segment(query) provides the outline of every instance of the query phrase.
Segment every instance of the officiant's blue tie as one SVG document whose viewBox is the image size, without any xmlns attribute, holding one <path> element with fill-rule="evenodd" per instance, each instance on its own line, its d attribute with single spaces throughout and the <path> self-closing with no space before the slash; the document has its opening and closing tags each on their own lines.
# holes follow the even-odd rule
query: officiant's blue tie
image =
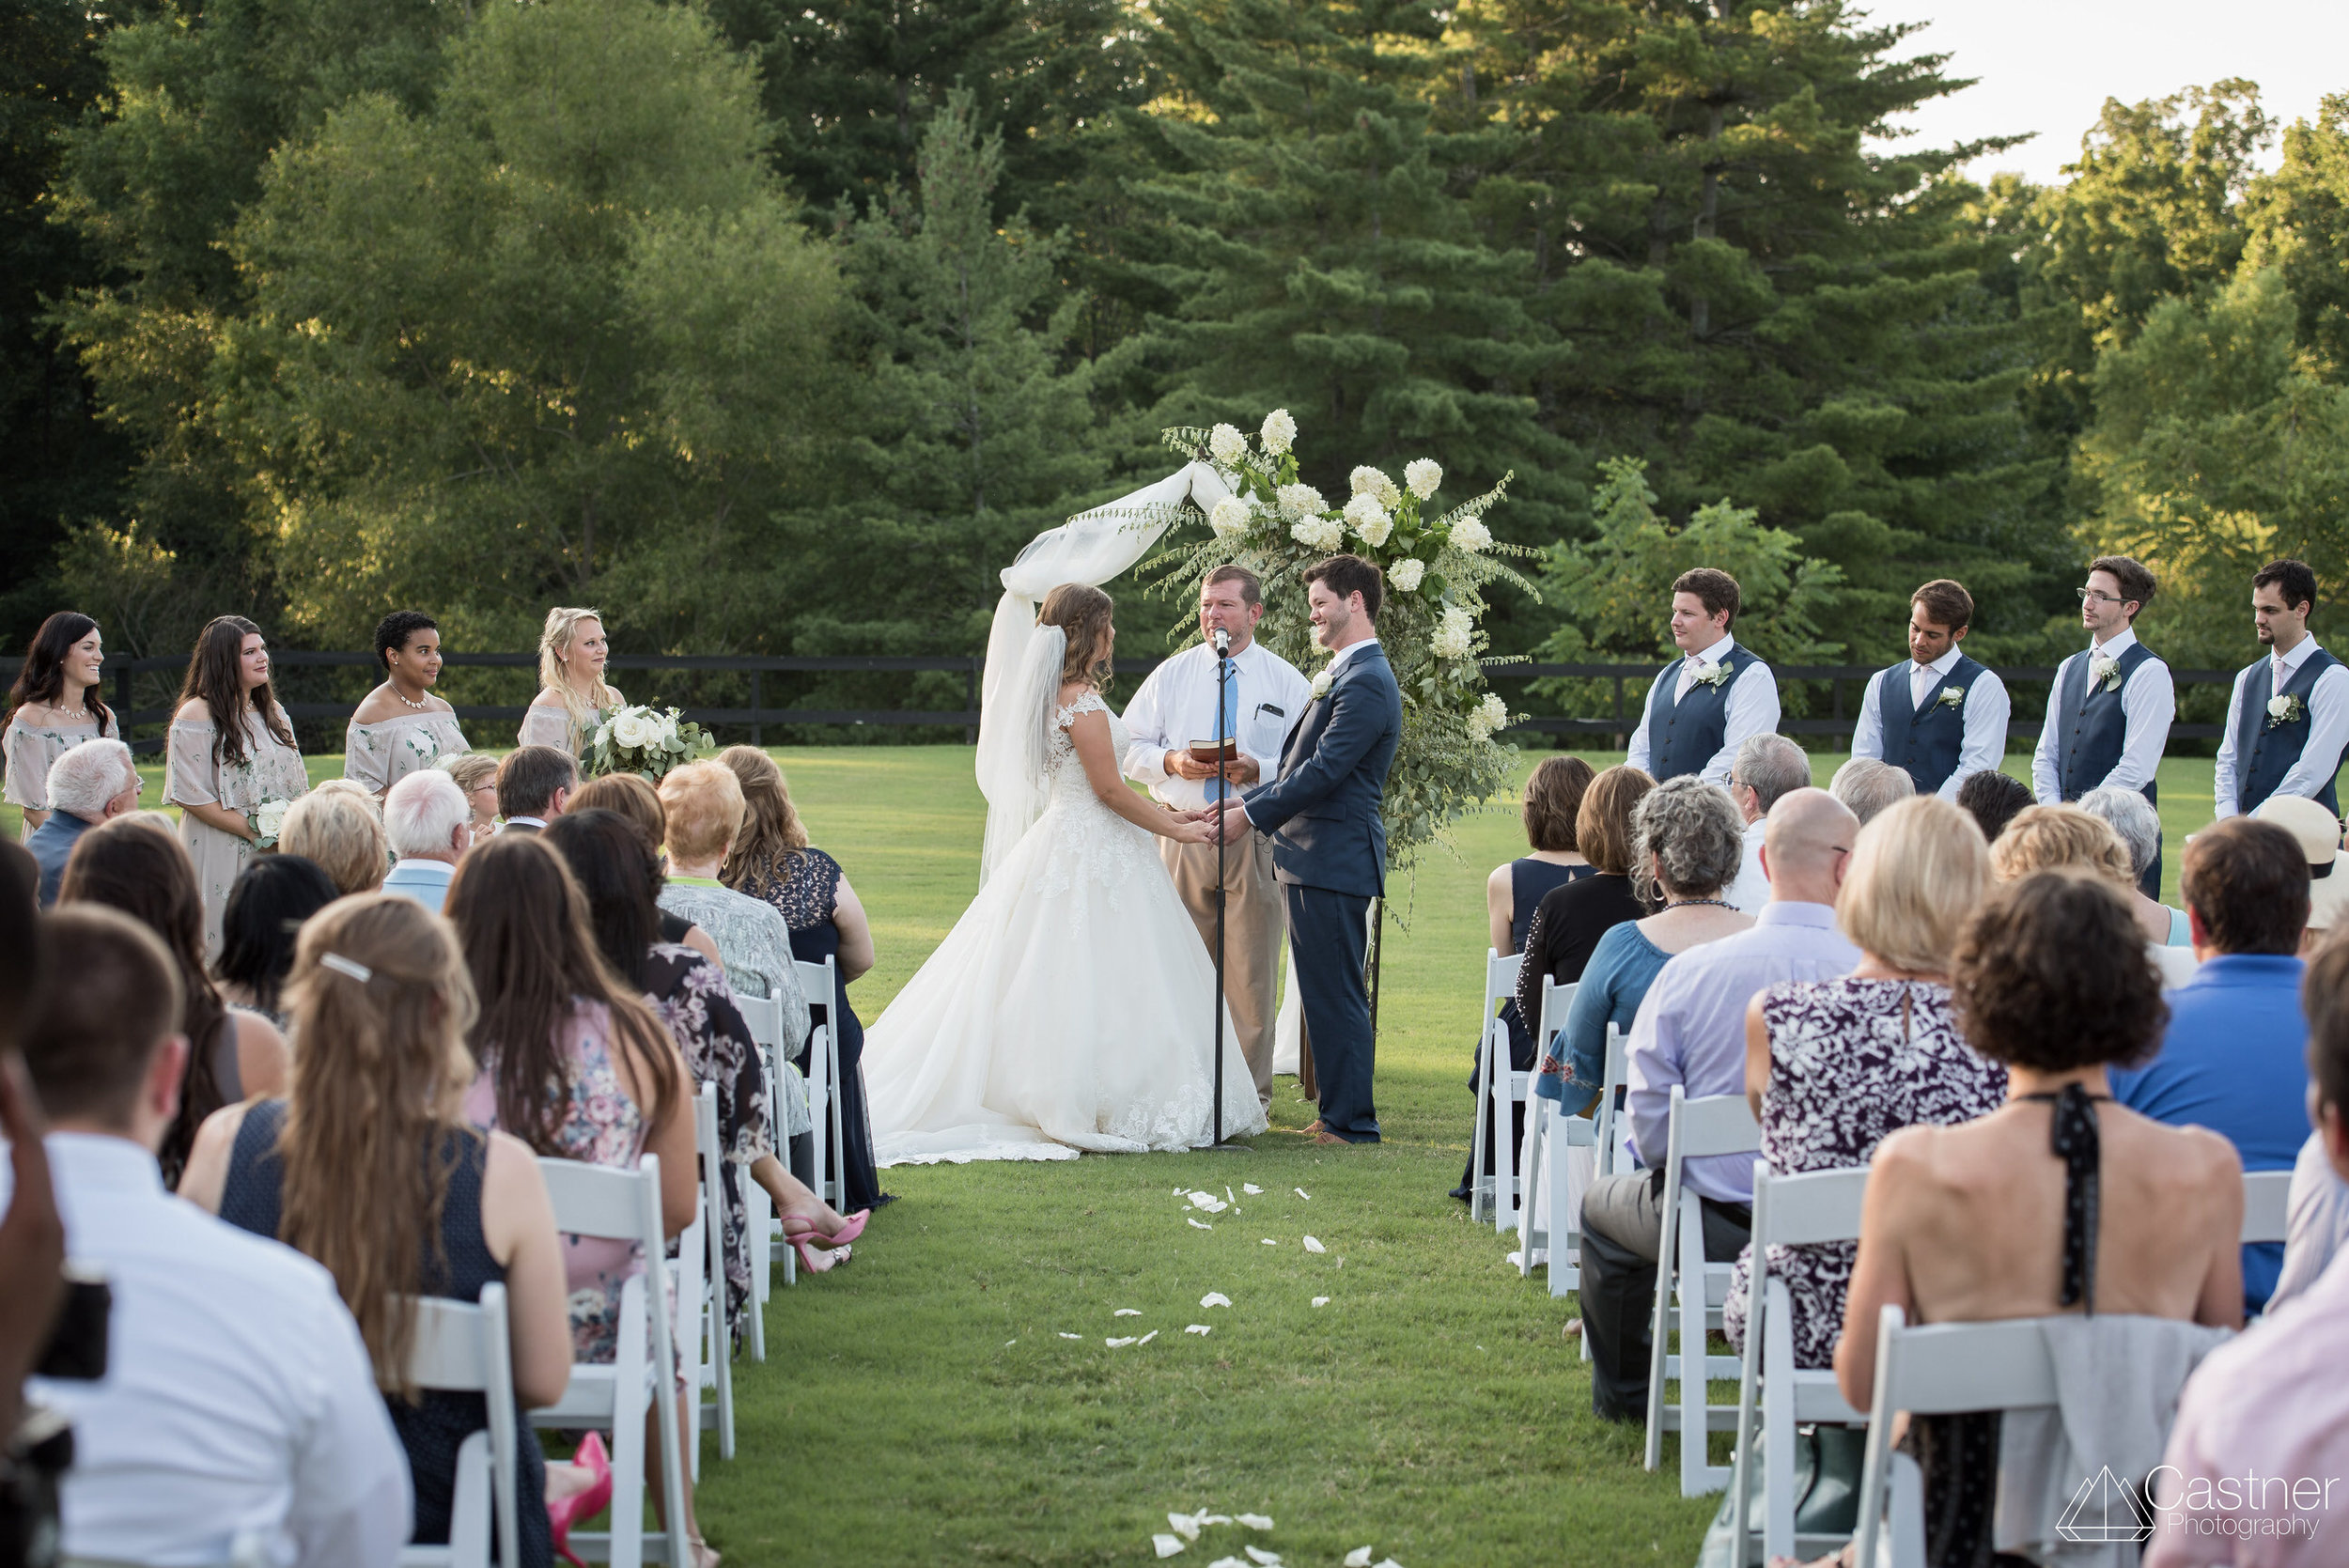
<svg viewBox="0 0 2349 1568">
<path fill-rule="evenodd" d="M 1230 668 L 1229 679 L 1220 681 L 1221 716 L 1220 733 L 1223 738 L 1236 742 L 1237 738 L 1237 719 L 1238 709 L 1237 671 L 1235 663 Z M 1222 802 L 1228 792 L 1228 786 L 1220 776 L 1206 781 L 1206 800 L 1211 803 Z"/>
</svg>

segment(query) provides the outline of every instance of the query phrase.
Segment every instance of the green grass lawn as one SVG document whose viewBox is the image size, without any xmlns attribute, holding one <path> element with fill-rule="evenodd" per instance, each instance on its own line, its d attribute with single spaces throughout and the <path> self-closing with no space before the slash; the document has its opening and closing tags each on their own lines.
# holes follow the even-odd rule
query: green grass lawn
<svg viewBox="0 0 2349 1568">
<path fill-rule="evenodd" d="M 1507 1245 L 1446 1195 L 1465 1160 L 1472 1109 L 1465 1084 L 1480 995 L 1486 873 L 1522 848 L 1513 808 L 1461 823 L 1458 859 L 1437 852 L 1397 894 L 1384 973 L 1377 1093 L 1386 1142 L 1341 1152 L 1313 1147 L 1295 1132 L 1313 1117 L 1289 1079 L 1277 1083 L 1273 1130 L 1244 1154 L 1099 1157 L 1063 1163 L 899 1169 L 885 1175 L 900 1201 L 879 1213 L 850 1265 L 772 1296 L 767 1363 L 736 1366 L 740 1456 L 725 1465 L 707 1447 L 700 1509 L 708 1534 L 734 1564 L 1146 1561 L 1168 1511 L 1255 1512 L 1278 1521 L 1269 1536 L 1217 1528 L 1177 1560 L 1199 1568 L 1252 1541 L 1298 1564 L 1331 1564 L 1364 1544 L 1406 1565 L 1690 1562 L 1714 1502 L 1680 1499 L 1671 1470 L 1642 1472 L 1638 1432 L 1596 1421 L 1563 1303 L 1502 1263 Z M 951 927 L 974 888 L 984 813 L 963 748 L 778 751 L 816 841 L 844 863 L 875 923 L 879 964 L 854 990 L 869 1021 Z M 2210 764 L 2183 758 L 2162 768 L 2168 892 L 2174 902 L 2177 844 L 2209 814 Z M 1198 1231 L 1175 1188 L 1264 1188 Z M 1150 1344 L 1110 1350 L 1103 1340 L 1155 1331 Z M 316 757 L 313 778 L 339 772 L 339 758 Z M 1841 757 L 1816 757 L 1822 783 Z M 1210 1290 L 1233 1305 L 1202 1310 Z"/>
</svg>

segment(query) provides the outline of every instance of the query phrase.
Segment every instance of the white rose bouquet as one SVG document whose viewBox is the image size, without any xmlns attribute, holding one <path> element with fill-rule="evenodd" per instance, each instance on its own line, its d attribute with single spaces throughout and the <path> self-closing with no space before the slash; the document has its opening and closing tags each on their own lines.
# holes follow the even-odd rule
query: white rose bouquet
<svg viewBox="0 0 2349 1568">
<path fill-rule="evenodd" d="M 283 830 L 286 817 L 290 808 L 290 802 L 283 800 L 265 800 L 245 815 L 253 832 L 255 847 L 266 850 L 275 848 Z"/>
<path fill-rule="evenodd" d="M 609 710 L 590 734 L 580 758 L 581 774 L 591 777 L 617 773 L 635 773 L 656 782 L 677 768 L 716 752 L 716 742 L 697 724 L 682 721 L 677 708 L 656 709 L 641 705 L 630 705 Z"/>
</svg>

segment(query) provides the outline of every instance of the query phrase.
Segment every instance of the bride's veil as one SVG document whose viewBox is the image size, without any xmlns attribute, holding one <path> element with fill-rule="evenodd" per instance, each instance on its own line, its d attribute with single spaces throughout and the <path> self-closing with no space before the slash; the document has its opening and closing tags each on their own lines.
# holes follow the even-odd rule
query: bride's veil
<svg viewBox="0 0 2349 1568">
<path fill-rule="evenodd" d="M 989 806 L 982 859 L 983 884 L 1042 813 L 1046 800 L 1050 737 L 1066 650 L 1066 633 L 1058 626 L 1035 624 L 1031 627 L 1009 679 L 991 682 L 984 697 L 976 758 L 977 779 Z"/>
</svg>

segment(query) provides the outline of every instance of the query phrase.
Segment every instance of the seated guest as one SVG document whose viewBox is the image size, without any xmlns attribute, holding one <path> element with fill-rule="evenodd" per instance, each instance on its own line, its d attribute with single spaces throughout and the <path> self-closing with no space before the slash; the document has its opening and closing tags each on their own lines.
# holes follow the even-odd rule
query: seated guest
<svg viewBox="0 0 2349 1568">
<path fill-rule="evenodd" d="M 2185 1386 L 2151 1500 L 2156 1500 L 2156 1529 L 2143 1560 L 2146 1568 L 2200 1568 L 2214 1562 L 2259 1563 L 2289 1568 L 2334 1563 L 2349 1498 L 2329 1483 L 2315 1499 L 2284 1496 L 2283 1488 L 2301 1479 L 2349 1476 L 2349 1382 L 2339 1374 L 2349 1355 L 2349 1265 L 2335 1258 L 2304 1281 L 2287 1304 L 2280 1284 L 2265 1317 L 2251 1330 L 2209 1354 Z M 2338 1189 L 2349 1169 L 2349 946 L 2334 941 L 2309 962 L 2306 985 L 2310 1067 L 2322 1157 Z M 2279 1478 L 2263 1498 L 2224 1483 L 2245 1477 Z M 2210 1500 L 2191 1513 L 2177 1504 L 2191 1487 Z M 2287 1275 L 2296 1260 L 2288 1248 Z"/>
<path fill-rule="evenodd" d="M 863 1032 L 846 987 L 874 967 L 873 935 L 860 901 L 836 860 L 810 844 L 806 828 L 795 811 L 783 772 L 767 753 L 753 747 L 729 747 L 716 759 L 735 773 L 746 799 L 746 819 L 722 872 L 727 886 L 770 903 L 786 919 L 796 961 L 816 964 L 835 960 L 837 993 L 827 1001 L 828 1017 L 836 1039 L 841 1076 L 842 1146 L 838 1156 L 849 1210 L 865 1210 L 891 1200 L 880 1188 L 874 1162 L 861 1063 Z"/>
<path fill-rule="evenodd" d="M 447 889 L 459 862 L 472 845 L 471 807 L 458 784 L 446 774 L 429 768 L 407 774 L 391 786 L 383 800 L 384 825 L 391 850 L 399 858 L 383 880 L 383 891 L 415 900 L 437 914 L 442 911 Z"/>
<path fill-rule="evenodd" d="M 54 903 L 64 869 L 74 845 L 90 828 L 136 810 L 143 786 L 128 746 L 116 738 L 92 739 L 60 753 L 50 768 L 44 793 L 49 809 L 43 821 L 24 841 L 39 867 L 39 900 L 44 909 Z"/>
<path fill-rule="evenodd" d="M 1607 1031 L 1611 1024 L 1627 1036 L 1654 977 L 1672 955 L 1704 942 L 1751 928 L 1754 919 L 1733 908 L 1721 895 L 1742 856 L 1742 826 L 1724 791 L 1684 774 L 1643 796 L 1634 815 L 1634 881 L 1651 908 L 1660 902 L 1661 912 L 1613 926 L 1601 937 L 1584 970 L 1559 1037 L 1549 1043 L 1533 1087 L 1535 1094 L 1582 1110 L 1593 1106 L 1604 1084 Z"/>
<path fill-rule="evenodd" d="M 582 784 L 569 798 L 566 811 L 597 809 L 615 812 L 632 826 L 664 878 L 668 863 L 663 850 L 666 835 L 666 815 L 653 784 L 637 773 L 601 775 Z M 660 940 L 690 947 L 723 969 L 723 959 L 715 940 L 702 927 L 680 916 L 657 908 Z"/>
<path fill-rule="evenodd" d="M 660 908 L 706 928 L 717 941 L 729 982 L 740 994 L 781 999 L 784 1008 L 783 1038 L 793 1054 L 809 1032 L 808 1007 L 798 979 L 786 924 L 772 905 L 726 887 L 718 877 L 740 828 L 747 808 L 740 784 L 731 770 L 711 760 L 675 768 L 660 782 L 659 796 L 665 815 L 670 867 L 660 895 Z"/>
<path fill-rule="evenodd" d="M 75 1463 L 62 1482 L 63 1551 L 69 1560 L 125 1563 L 220 1563 L 240 1536 L 257 1536 L 258 1561 L 391 1568 L 410 1530 L 411 1482 L 361 1335 L 327 1270 L 289 1249 L 246 1234 L 164 1191 L 154 1153 L 178 1116 L 187 1044 L 180 1023 L 182 966 L 143 925 L 112 909 L 68 902 L 46 921 L 55 954 L 70 960 L 73 983 L 52 986 L 23 1038 L 24 1063 L 52 1126 L 44 1143 L 70 1255 L 102 1271 L 113 1297 L 105 1377 L 98 1381 L 33 1380 L 32 1391 L 72 1421 Z"/>
<path fill-rule="evenodd" d="M 2167 993 L 2170 1017 L 2158 1053 L 2144 1068 L 2109 1074 L 2115 1101 L 2159 1123 L 2204 1127 L 2230 1140 L 2245 1171 L 2290 1171 L 2308 1129 L 2307 1033 L 2300 1001 L 2304 966 L 2297 955 L 2307 914 L 2307 871 L 2298 844 L 2281 828 L 2254 818 L 2232 817 L 2198 831 L 2185 846 L 2181 879 L 2200 966 L 2193 978 Z M 2282 1253 L 2279 1243 L 2246 1246 L 2241 1268 L 2247 1312 L 2262 1310 L 2278 1278 Z"/>
<path fill-rule="evenodd" d="M 2033 805 L 2017 814 L 1991 846 L 1993 872 L 2002 881 L 2015 880 L 2034 871 L 2070 867 L 2090 871 L 2106 877 L 2117 888 L 2133 891 L 2139 887 L 2125 845 L 2108 822 L 2074 805 Z M 2166 986 L 2182 984 L 2193 977 L 2198 962 L 2192 948 L 2176 948 L 2151 938 L 2145 919 L 2139 918 L 2140 936 L 2146 936 L 2149 956 Z M 2139 906 L 2131 901 L 2133 918 Z"/>
<path fill-rule="evenodd" d="M 166 1184 L 176 1188 L 196 1128 L 215 1110 L 251 1095 L 281 1094 L 289 1071 L 288 1048 L 278 1029 L 266 1017 L 225 1005 L 202 961 L 203 908 L 192 862 L 178 838 L 135 816 L 90 831 L 77 846 L 61 886 L 60 904 L 102 904 L 132 917 L 156 935 L 178 967 L 184 1017 L 180 1031 L 189 1042 L 177 1115 L 162 1138 L 159 1153 Z"/>
<path fill-rule="evenodd" d="M 1636 1151 L 1645 1169 L 1600 1178 L 1586 1192 L 1582 1208 L 1581 1322 L 1593 1360 L 1594 1408 L 1604 1420 L 1639 1421 L 1645 1415 L 1650 1351 L 1649 1313 L 1656 1292 L 1670 1096 L 1675 1083 L 1690 1097 L 1742 1093 L 1745 1079 L 1745 1015 L 1753 996 L 1775 983 L 1830 979 L 1850 972 L 1861 954 L 1836 930 L 1834 908 L 1859 826 L 1849 809 L 1824 790 L 1794 790 L 1772 808 L 1763 854 L 1773 894 L 1752 928 L 1698 945 L 1670 958 L 1652 982 L 1627 1045 L 1628 1117 Z M 1701 1201 L 1706 1260 L 1732 1262 L 1749 1238 L 1751 1156 L 1689 1160 L 1682 1181 Z"/>
<path fill-rule="evenodd" d="M 2349 1184 L 2332 1163 L 2320 1110 L 2320 1127 L 2305 1140 L 2295 1158 L 2288 1199 L 2288 1225 L 2280 1271 L 2264 1309 L 2271 1315 L 2284 1302 L 2310 1289 L 2349 1240 Z M 2320 966 L 2311 960 L 2306 994 L 2314 995 Z M 2304 1005 L 2313 1011 L 2316 1004 L 2304 997 Z"/>
<path fill-rule="evenodd" d="M 0 839 L 0 1142 L 5 1142 L 12 1180 L 0 1203 L 0 1277 L 9 1281 L 9 1312 L 0 1315 L 0 1441 L 12 1454 L 18 1484 L 0 1505 L 0 1527 L 19 1541 L 55 1535 L 54 1479 L 71 1460 L 55 1436 L 44 1440 L 23 1428 L 23 1383 L 48 1343 L 64 1293 L 64 1235 L 57 1215 L 43 1142 L 47 1126 L 16 1050 L 23 1028 L 39 1011 L 51 975 L 37 897 L 39 867 L 23 846 Z"/>
<path fill-rule="evenodd" d="M 1872 1404 L 1881 1308 L 1898 1304 L 1913 1325 L 2073 1314 L 2125 1314 L 2232 1327 L 2243 1321 L 2238 1244 L 2243 1203 L 2239 1163 L 2223 1138 L 2201 1129 L 2168 1127 L 2108 1101 L 2107 1065 L 2139 1059 L 2156 1043 L 2165 1018 L 2157 977 L 2128 904 L 2108 875 L 2068 869 L 2040 872 L 1994 887 L 1965 929 L 1952 966 L 1951 992 L 1966 1041 L 2009 1070 L 2007 1104 L 1990 1116 L 1953 1126 L 1913 1126 L 1886 1137 L 1872 1158 L 1855 1265 L 1834 1361 L 1843 1397 L 1860 1411 Z M 2002 1412 L 1910 1418 L 1908 1441 L 1923 1470 L 1927 1560 L 1937 1564 L 1990 1561 L 1990 1524 L 2007 1511 L 1996 1501 Z M 2079 1483 L 2062 1479 L 2056 1505 Z"/>
<path fill-rule="evenodd" d="M 568 799 L 578 784 L 575 759 L 568 751 L 551 746 L 524 744 L 507 755 L 499 765 L 496 779 L 498 812 L 503 820 L 500 832 L 536 832 L 567 808 Z"/>
<path fill-rule="evenodd" d="M 560 857 L 531 834 L 500 834 L 464 858 L 450 887 L 446 912 L 456 929 L 480 1010 L 468 1037 L 478 1073 L 465 1100 L 465 1115 L 474 1125 L 511 1131 L 537 1155 L 632 1171 L 646 1152 L 660 1157 L 663 1233 L 672 1239 L 691 1223 L 698 1206 L 698 1170 L 690 1080 L 672 1038 L 641 998 L 625 989 L 595 945 L 584 897 Z M 627 1282 L 646 1267 L 636 1244 L 562 1236 L 574 1362 L 609 1363 L 615 1358 L 619 1302 Z M 692 1522 L 689 1479 L 687 1525 L 699 1568 L 713 1560 Z M 660 1454 L 657 1428 L 647 1413 L 647 1449 Z"/>
<path fill-rule="evenodd" d="M 863 1232 L 863 1218 L 843 1219 L 786 1169 L 773 1151 L 774 1139 L 812 1131 L 803 1079 L 786 1068 L 781 1083 L 770 1083 L 760 1055 L 717 963 L 658 937 L 656 898 L 661 876 L 630 825 L 614 813 L 574 805 L 542 837 L 563 858 L 583 893 L 598 947 L 622 979 L 640 990 L 669 1030 L 695 1083 L 717 1084 L 721 1141 L 726 1152 L 730 1307 L 739 1308 L 751 1285 L 745 1209 L 734 1169 L 745 1166 L 770 1195 L 806 1266 L 820 1273 L 848 1255 L 845 1244 Z M 840 1246 L 838 1254 L 809 1250 Z"/>
<path fill-rule="evenodd" d="M 1950 1125 L 1990 1114 L 2005 1101 L 2006 1071 L 1965 1044 L 1952 1012 L 1947 969 L 1961 930 L 1990 883 L 1988 852 L 1971 817 L 1950 801 L 1929 794 L 1895 803 L 1859 831 L 1837 908 L 1837 924 L 1862 954 L 1859 966 L 1845 978 L 1771 986 L 1752 1000 L 1746 1017 L 1746 1092 L 1759 1120 L 1761 1155 L 1780 1175 L 1866 1165 L 1879 1141 L 1898 1128 L 1920 1124 Z M 1853 1263 L 1851 1243 L 1771 1247 L 1770 1275 L 1789 1287 L 1796 1365 L 1831 1367 Z M 1742 1351 L 1748 1313 L 1749 1248 L 1736 1265 L 1722 1320 L 1727 1338 Z"/>
<path fill-rule="evenodd" d="M 1958 788 L 1954 802 L 1970 814 L 1981 828 L 1985 842 L 1994 844 L 2015 815 L 2035 802 L 2030 787 L 2001 771 L 1986 770 L 1968 775 Z"/>
<path fill-rule="evenodd" d="M 1838 768 L 1830 783 L 1829 791 L 1854 812 L 1862 826 L 1894 803 L 1916 794 L 1914 779 L 1904 769 L 1872 757 L 1854 756 Z"/>
<path fill-rule="evenodd" d="M 486 839 L 497 831 L 498 805 L 497 793 L 498 758 L 475 753 L 443 754 L 433 765 L 450 776 L 465 793 L 469 803 L 472 836 L 475 843 Z"/>
<path fill-rule="evenodd" d="M 1516 1000 L 1521 1017 L 1537 1016 L 1542 977 L 1548 976 L 1561 985 L 1578 983 L 1598 941 L 1609 928 L 1654 911 L 1641 904 L 1632 879 L 1635 858 L 1633 818 L 1640 800 L 1656 786 L 1653 779 L 1635 769 L 1617 766 L 1601 771 L 1587 789 L 1578 814 L 1577 845 L 1594 867 L 1594 874 L 1546 893 L 1529 925 Z"/>
<path fill-rule="evenodd" d="M 328 780 L 294 802 L 286 816 L 276 847 L 281 852 L 304 856 L 321 866 L 343 895 L 374 892 L 381 886 L 389 866 L 389 850 L 378 804 L 350 780 Z"/>
<path fill-rule="evenodd" d="M 2310 872 L 2310 912 L 2300 950 L 2303 955 L 2310 953 L 2337 924 L 2347 924 L 2341 911 L 2349 905 L 2349 875 L 2337 875 L 2342 832 L 2341 821 L 2324 805 L 2304 796 L 2272 794 L 2249 814 L 2256 819 L 2273 823 L 2293 834 L 2300 846 Z"/>
<path fill-rule="evenodd" d="M 2142 878 L 2160 850 L 2160 822 L 2155 807 L 2139 791 L 2115 788 L 2100 788 L 2082 795 L 2077 802 L 2080 809 L 2105 821 L 2122 840 L 2133 868 L 2132 878 Z M 2192 946 L 2186 911 L 2167 907 L 2139 892 L 2131 904 L 2149 940 L 2170 947 L 2188 948 Z"/>
<path fill-rule="evenodd" d="M 231 1005 L 261 1015 L 283 1032 L 288 1021 L 280 993 L 290 970 L 302 924 L 341 894 L 322 869 L 304 857 L 282 852 L 254 857 L 232 884 L 223 919 L 223 950 L 213 970 L 223 999 Z"/>
<path fill-rule="evenodd" d="M 1768 900 L 1768 884 L 1760 861 L 1768 810 L 1786 794 L 1812 784 L 1809 756 L 1797 744 L 1781 735 L 1750 736 L 1740 746 L 1729 781 L 1730 795 L 1744 823 L 1742 857 L 1737 876 L 1726 896 L 1738 911 L 1754 915 Z"/>
<path fill-rule="evenodd" d="M 358 1325 L 407 1457 L 414 1492 L 413 1543 L 448 1542 L 459 1445 L 488 1421 L 482 1395 L 416 1390 L 403 1374 L 415 1332 L 413 1297 L 475 1302 L 487 1283 L 506 1285 L 515 1400 L 522 1411 L 556 1403 L 567 1389 L 572 1359 L 565 1278 L 550 1199 L 531 1149 L 505 1132 L 483 1132 L 465 1122 L 461 1104 L 474 1074 L 463 1039 L 474 1014 L 473 989 L 448 927 L 393 894 L 343 899 L 306 925 L 291 989 L 303 1048 L 285 1098 L 258 1098 L 217 1111 L 201 1128 L 179 1195 L 246 1231 L 285 1242 L 327 1266 Z M 519 1424 L 518 1492 L 553 1500 L 533 1426 Z M 541 1566 L 551 1561 L 547 1511 L 521 1509 L 521 1560 Z M 582 1466 L 557 1466 L 562 1498 L 587 1492 L 599 1479 Z M 397 792 L 424 774 L 410 772 L 391 787 Z"/>
<path fill-rule="evenodd" d="M 1583 797 L 1595 773 L 1587 762 L 1574 755 L 1552 755 L 1536 765 L 1523 789 L 1520 815 L 1530 852 L 1494 869 L 1486 882 L 1488 934 L 1494 951 L 1504 957 L 1521 951 L 1527 928 L 1542 897 L 1553 889 L 1592 875 L 1594 870 L 1576 846 L 1575 822 Z"/>
</svg>

